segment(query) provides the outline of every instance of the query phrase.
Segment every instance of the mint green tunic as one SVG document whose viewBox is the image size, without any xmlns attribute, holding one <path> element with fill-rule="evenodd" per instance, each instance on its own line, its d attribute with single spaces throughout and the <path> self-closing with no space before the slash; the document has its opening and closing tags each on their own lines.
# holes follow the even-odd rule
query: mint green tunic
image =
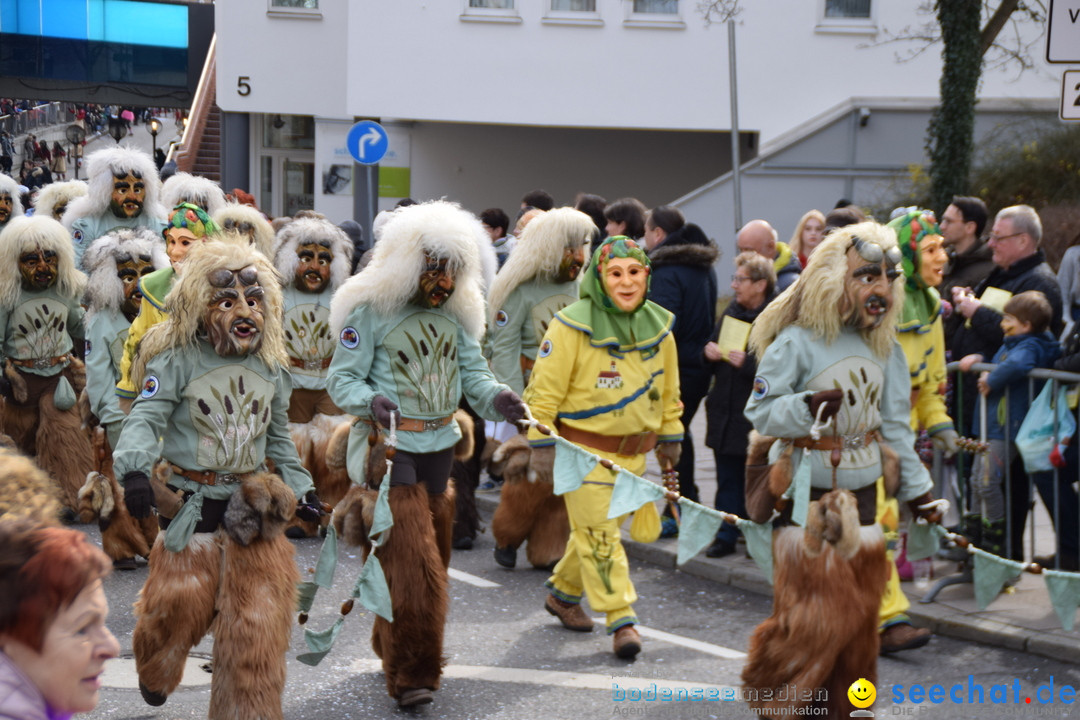
<svg viewBox="0 0 1080 720">
<path fill-rule="evenodd" d="M 87 344 L 85 356 L 86 372 L 86 388 L 91 410 L 103 425 L 108 426 L 123 422 L 126 416 L 120 409 L 115 387 L 120 378 L 120 366 L 123 355 L 123 348 L 131 324 L 120 310 L 102 310 L 92 314 L 87 323 Z"/>
<path fill-rule="evenodd" d="M 57 357 L 71 352 L 74 339 L 82 340 L 84 336 L 83 319 L 84 313 L 77 299 L 64 297 L 59 294 L 54 286 L 43 291 L 23 290 L 14 306 L 0 308 L 0 366 L 6 358 L 27 360 Z M 58 364 L 43 368 L 19 367 L 20 372 L 49 377 L 62 372 L 70 363 L 66 360 Z"/>
<path fill-rule="evenodd" d="M 333 293 L 329 291 L 317 294 L 303 292 L 291 284 L 283 287 L 285 341 L 286 349 L 289 356 L 305 363 L 305 368 L 291 363 L 289 368 L 294 388 L 309 390 L 325 390 L 328 368 L 322 368 L 323 361 L 332 357 L 337 343 L 329 328 L 329 304 Z"/>
<path fill-rule="evenodd" d="M 578 285 L 576 281 L 558 284 L 539 280 L 534 280 L 517 286 L 495 314 L 494 321 L 489 327 L 490 361 L 492 371 L 498 380 L 505 383 L 519 395 L 523 392 L 529 373 L 523 372 L 520 359 L 522 355 L 535 362 L 538 348 L 556 312 L 578 300 Z"/>
</svg>

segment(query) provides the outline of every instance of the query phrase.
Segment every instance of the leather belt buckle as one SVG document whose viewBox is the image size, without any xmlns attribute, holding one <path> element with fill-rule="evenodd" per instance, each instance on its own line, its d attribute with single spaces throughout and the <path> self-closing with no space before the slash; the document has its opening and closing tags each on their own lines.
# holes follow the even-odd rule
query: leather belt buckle
<svg viewBox="0 0 1080 720">
<path fill-rule="evenodd" d="M 242 477 L 240 474 L 232 473 L 216 473 L 216 483 L 223 485 L 233 484 L 241 482 Z"/>
<path fill-rule="evenodd" d="M 32 361 L 31 367 L 34 369 L 41 370 L 45 369 L 50 368 L 54 365 L 52 358 L 37 358 Z"/>
<path fill-rule="evenodd" d="M 439 418 L 440 419 L 427 419 L 423 420 L 423 425 L 424 431 L 434 431 L 439 429 L 444 426 L 443 419 Z"/>
<path fill-rule="evenodd" d="M 308 371 L 318 371 L 322 369 L 322 360 L 305 360 L 303 364 L 304 369 Z"/>
</svg>

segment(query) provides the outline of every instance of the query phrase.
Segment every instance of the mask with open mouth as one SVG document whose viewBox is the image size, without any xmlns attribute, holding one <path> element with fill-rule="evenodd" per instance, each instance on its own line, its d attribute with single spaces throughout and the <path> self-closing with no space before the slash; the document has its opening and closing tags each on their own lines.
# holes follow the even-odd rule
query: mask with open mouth
<svg viewBox="0 0 1080 720">
<path fill-rule="evenodd" d="M 455 290 L 455 273 L 448 259 L 425 255 L 425 267 L 420 276 L 417 295 L 415 300 L 416 304 L 430 308 L 438 308 L 445 304 Z"/>
<path fill-rule="evenodd" d="M 235 271 L 224 269 L 214 271 L 209 279 L 215 290 L 207 307 L 203 322 L 207 338 L 214 348 L 216 353 L 222 356 L 240 356 L 257 352 L 263 336 L 265 305 L 263 288 L 259 284 L 258 274 L 255 266 L 248 266 Z"/>
<path fill-rule="evenodd" d="M 58 257 L 56 252 L 38 247 L 19 256 L 19 268 L 22 279 L 22 287 L 27 290 L 44 290 L 54 285 L 58 276 Z"/>
<path fill-rule="evenodd" d="M 329 246 L 316 242 L 300 244 L 297 249 L 297 255 L 299 259 L 295 272 L 295 286 L 299 291 L 316 294 L 322 292 L 329 285 L 331 264 L 333 260 L 333 253 Z"/>
<path fill-rule="evenodd" d="M 12 197 L 9 193 L 0 193 L 0 224 L 6 224 L 10 219 L 13 211 L 14 205 Z"/>
<path fill-rule="evenodd" d="M 585 263 L 585 249 L 583 245 L 578 247 L 565 247 L 563 254 L 555 280 L 556 282 L 561 283 L 569 282 L 577 279 Z"/>
<path fill-rule="evenodd" d="M 847 254 L 848 266 L 845 281 L 845 293 L 840 304 L 840 311 L 846 325 L 861 330 L 870 330 L 879 326 L 893 304 L 892 281 L 899 276 L 899 250 L 895 247 L 884 250 L 878 245 L 855 238 Z"/>
<path fill-rule="evenodd" d="M 124 295 L 120 310 L 131 321 L 138 315 L 142 299 L 142 294 L 138 288 L 139 279 L 154 270 L 151 257 L 147 255 L 133 255 L 125 253 L 116 258 L 117 275 L 121 281 Z"/>
<path fill-rule="evenodd" d="M 142 212 L 146 197 L 146 188 L 142 177 L 130 172 L 123 175 L 115 175 L 110 203 L 110 208 L 114 216 L 121 218 L 131 218 L 138 217 Z"/>
</svg>

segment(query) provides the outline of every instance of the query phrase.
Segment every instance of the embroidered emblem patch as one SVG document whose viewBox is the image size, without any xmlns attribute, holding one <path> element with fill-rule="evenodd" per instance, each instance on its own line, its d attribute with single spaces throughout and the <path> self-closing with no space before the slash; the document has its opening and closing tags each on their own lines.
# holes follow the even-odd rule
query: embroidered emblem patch
<svg viewBox="0 0 1080 720">
<path fill-rule="evenodd" d="M 341 331 L 340 338 L 342 345 L 348 349 L 355 349 L 359 344 L 360 340 L 359 335 L 355 328 L 351 327 L 346 327 Z"/>
<path fill-rule="evenodd" d="M 596 388 L 601 389 L 617 389 L 622 387 L 623 383 L 623 379 L 616 369 L 616 364 L 613 359 L 610 364 L 610 370 L 600 372 L 597 379 Z"/>
<path fill-rule="evenodd" d="M 72 235 L 73 239 L 76 243 L 81 244 L 83 236 L 81 230 L 74 230 Z"/>
<path fill-rule="evenodd" d="M 156 395 L 159 389 L 159 382 L 156 376 L 152 376 L 147 377 L 144 383 L 144 386 L 141 392 L 141 397 L 145 399 L 151 398 Z"/>
<path fill-rule="evenodd" d="M 92 347 L 90 340 L 84 340 L 84 357 L 88 357 L 90 355 Z"/>
<path fill-rule="evenodd" d="M 504 310 L 500 310 L 496 313 L 494 321 L 496 325 L 500 327 L 504 326 L 508 323 L 509 319 L 507 314 Z"/>
<path fill-rule="evenodd" d="M 759 400 L 765 397 L 768 393 L 769 389 L 769 385 L 766 379 L 760 376 L 754 378 L 752 393 L 752 399 Z"/>
<path fill-rule="evenodd" d="M 548 339 L 544 339 L 539 347 L 538 354 L 541 358 L 549 356 L 553 350 L 553 346 L 552 342 Z"/>
</svg>

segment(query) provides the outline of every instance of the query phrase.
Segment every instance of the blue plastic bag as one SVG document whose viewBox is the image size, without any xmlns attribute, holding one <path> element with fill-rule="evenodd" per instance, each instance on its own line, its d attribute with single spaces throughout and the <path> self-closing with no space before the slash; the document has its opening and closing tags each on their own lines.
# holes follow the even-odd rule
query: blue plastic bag
<svg viewBox="0 0 1080 720">
<path fill-rule="evenodd" d="M 1048 380 L 1039 394 L 1031 405 L 1018 431 L 1015 444 L 1023 459 L 1025 469 L 1027 473 L 1049 471 L 1053 470 L 1050 456 L 1059 441 L 1073 436 L 1076 430 L 1076 421 L 1068 406 L 1066 389 L 1064 385 L 1059 386 L 1055 394 L 1053 390 L 1054 383 Z M 1055 437 L 1055 416 L 1057 433 Z"/>
</svg>

